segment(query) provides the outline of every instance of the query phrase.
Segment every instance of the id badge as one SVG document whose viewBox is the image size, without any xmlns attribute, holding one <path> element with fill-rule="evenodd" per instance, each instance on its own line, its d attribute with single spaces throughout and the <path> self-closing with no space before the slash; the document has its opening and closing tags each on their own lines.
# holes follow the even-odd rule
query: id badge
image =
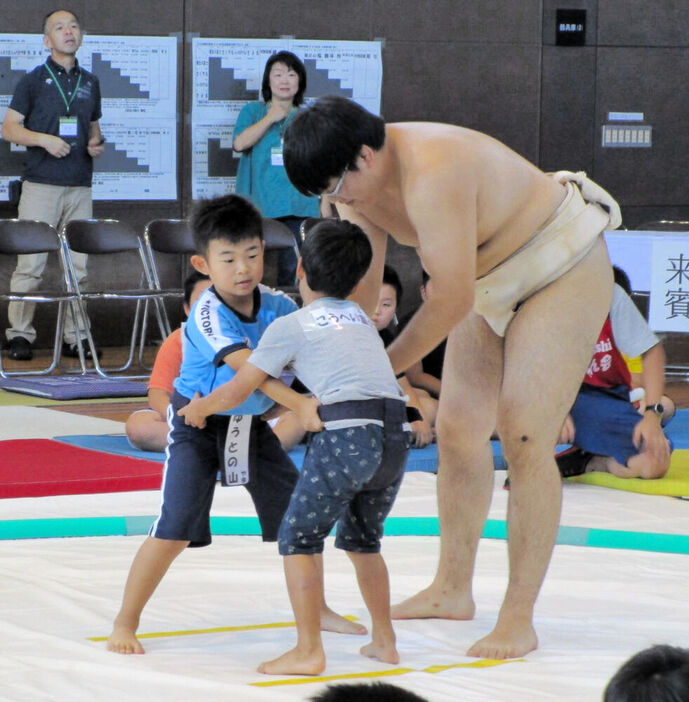
<svg viewBox="0 0 689 702">
<path fill-rule="evenodd" d="M 230 415 L 225 443 L 223 465 L 221 473 L 221 485 L 228 486 L 246 485 L 249 481 L 249 444 L 252 420 L 252 415 Z"/>
<path fill-rule="evenodd" d="M 271 165 L 276 166 L 283 166 L 283 153 L 281 147 L 271 147 Z"/>
<path fill-rule="evenodd" d="M 76 117 L 59 117 L 59 137 L 76 137 L 78 134 L 78 125 Z"/>
</svg>

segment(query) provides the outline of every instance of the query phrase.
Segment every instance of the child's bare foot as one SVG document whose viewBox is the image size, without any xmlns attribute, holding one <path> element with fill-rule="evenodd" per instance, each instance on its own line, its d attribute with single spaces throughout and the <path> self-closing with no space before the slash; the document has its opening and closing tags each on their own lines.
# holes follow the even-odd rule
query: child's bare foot
<svg viewBox="0 0 689 702">
<path fill-rule="evenodd" d="M 136 637 L 135 631 L 128 627 L 120 626 L 115 625 L 111 634 L 107 642 L 107 650 L 123 654 L 141 654 L 145 653 L 144 649 Z"/>
<path fill-rule="evenodd" d="M 395 664 L 399 663 L 399 655 L 396 649 L 394 640 L 387 642 L 377 642 L 373 641 L 360 649 L 360 653 L 364 656 L 379 660 L 384 663 Z"/>
<path fill-rule="evenodd" d="M 366 627 L 358 622 L 352 621 L 338 614 L 325 605 L 321 611 L 320 618 L 320 627 L 322 631 L 327 631 L 344 634 L 363 635 L 367 633 Z"/>
<path fill-rule="evenodd" d="M 391 616 L 393 620 L 424 618 L 441 618 L 457 620 L 468 620 L 473 618 L 475 613 L 475 605 L 470 594 L 463 595 L 455 592 L 449 593 L 441 587 L 433 584 L 432 585 L 400 603 L 391 607 Z"/>
<path fill-rule="evenodd" d="M 319 675 L 325 668 L 325 655 L 323 649 L 304 652 L 295 647 L 281 656 L 273 660 L 261 663 L 258 668 L 258 672 L 269 675 Z"/>
</svg>

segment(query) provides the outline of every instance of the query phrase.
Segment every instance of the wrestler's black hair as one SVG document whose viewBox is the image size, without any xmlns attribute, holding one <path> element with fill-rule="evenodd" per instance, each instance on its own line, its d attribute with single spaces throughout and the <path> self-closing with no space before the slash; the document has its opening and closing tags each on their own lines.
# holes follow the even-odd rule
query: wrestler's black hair
<svg viewBox="0 0 689 702">
<path fill-rule="evenodd" d="M 303 102 L 307 84 L 307 75 L 305 67 L 301 60 L 294 53 L 287 51 L 279 51 L 271 56 L 266 63 L 262 80 L 261 92 L 264 102 L 268 102 L 272 99 L 272 94 L 270 86 L 270 71 L 273 65 L 279 62 L 284 64 L 297 73 L 299 80 L 299 88 L 293 99 L 294 106 L 300 106 Z"/>
<path fill-rule="evenodd" d="M 681 648 L 668 645 L 656 645 L 639 652 L 626 661 L 609 681 L 604 693 L 603 702 L 689 702 L 689 649 Z"/>
<path fill-rule="evenodd" d="M 412 692 L 391 684 L 383 682 L 375 682 L 371 684 L 362 683 L 330 685 L 324 690 L 309 699 L 313 702 L 426 702 L 428 701 Z"/>
<path fill-rule="evenodd" d="M 395 290 L 396 294 L 396 303 L 399 308 L 401 302 L 403 291 L 402 283 L 398 274 L 392 266 L 385 264 L 383 272 L 383 276 L 382 283 L 392 286 Z"/>
<path fill-rule="evenodd" d="M 68 9 L 62 8 L 58 8 L 49 12 L 44 16 L 43 25 L 43 34 L 46 34 L 47 24 L 50 17 L 54 14 L 58 12 L 66 12 L 72 15 L 81 29 L 81 23 L 78 17 L 74 11 Z"/>
<path fill-rule="evenodd" d="M 209 276 L 198 271 L 194 270 L 186 278 L 183 285 L 184 296 L 183 298 L 186 305 L 190 305 L 191 296 L 197 283 L 204 280 L 210 280 Z"/>
<path fill-rule="evenodd" d="M 368 238 L 361 228 L 349 221 L 323 220 L 310 229 L 302 245 L 301 258 L 308 285 L 312 290 L 330 297 L 345 299 L 352 291 L 369 269 L 372 259 L 372 249 Z"/>
<path fill-rule="evenodd" d="M 366 145 L 377 151 L 381 149 L 385 140 L 385 124 L 382 118 L 372 114 L 353 101 L 339 96 L 324 96 L 293 118 L 285 131 L 283 153 L 285 169 L 291 182 L 304 195 L 319 195 L 327 189 L 332 179 L 340 177 L 346 169 L 352 171 L 358 170 L 356 163 L 362 147 Z"/>
<path fill-rule="evenodd" d="M 243 197 L 234 194 L 230 194 L 210 199 L 202 200 L 197 203 L 190 219 L 194 242 L 197 252 L 201 255 L 206 255 L 210 241 L 220 239 L 236 243 L 240 241 L 256 237 L 262 240 L 263 236 L 262 216 L 254 205 Z"/>
</svg>

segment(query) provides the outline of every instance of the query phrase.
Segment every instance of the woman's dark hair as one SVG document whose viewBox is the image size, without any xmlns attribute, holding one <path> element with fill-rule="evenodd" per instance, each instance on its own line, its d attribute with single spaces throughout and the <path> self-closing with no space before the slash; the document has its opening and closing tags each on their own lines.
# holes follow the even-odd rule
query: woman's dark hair
<svg viewBox="0 0 689 702">
<path fill-rule="evenodd" d="M 282 63 L 297 73 L 299 80 L 299 88 L 293 99 L 294 106 L 299 106 L 303 103 L 304 95 L 307 85 L 307 76 L 305 67 L 301 60 L 294 54 L 288 51 L 281 51 L 272 55 L 266 63 L 263 75 L 262 82 L 261 92 L 264 102 L 269 102 L 273 96 L 270 87 L 270 70 L 275 63 Z"/>
<path fill-rule="evenodd" d="M 300 111 L 290 122 L 285 131 L 283 152 L 285 169 L 291 182 L 304 195 L 319 195 L 327 189 L 331 180 L 342 175 L 345 170 L 357 170 L 356 162 L 362 147 L 366 145 L 377 151 L 381 149 L 385 140 L 385 124 L 382 118 L 372 114 L 353 101 L 339 96 L 325 96 L 306 109 Z"/>
<path fill-rule="evenodd" d="M 309 230 L 301 249 L 301 258 L 308 285 L 312 290 L 334 298 L 345 299 L 352 291 L 369 269 L 372 259 L 372 249 L 368 238 L 361 228 L 349 221 L 323 220 Z"/>
</svg>

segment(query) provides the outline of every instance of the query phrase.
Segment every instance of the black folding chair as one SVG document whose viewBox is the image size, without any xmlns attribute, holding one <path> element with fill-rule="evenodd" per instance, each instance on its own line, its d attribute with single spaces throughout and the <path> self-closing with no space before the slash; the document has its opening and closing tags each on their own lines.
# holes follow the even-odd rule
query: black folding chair
<svg viewBox="0 0 689 702">
<path fill-rule="evenodd" d="M 95 372 L 104 377 L 111 377 L 110 373 L 128 370 L 133 363 L 138 337 L 142 346 L 145 340 L 148 307 L 145 303 L 152 303 L 161 338 L 165 338 L 169 332 L 164 315 L 164 299 L 177 296 L 177 291 L 160 289 L 155 286 L 142 240 L 129 224 L 113 219 L 90 219 L 69 221 L 60 233 L 72 282 L 78 294 L 78 307 L 86 332 L 86 339 L 92 354 Z M 98 359 L 86 308 L 86 301 L 103 301 L 136 302 L 134 317 L 131 329 L 129 356 L 123 366 L 104 369 Z M 70 251 L 91 255 L 112 257 L 111 268 L 125 274 L 137 281 L 136 287 L 118 288 L 94 288 L 90 283 L 87 289 L 82 289 L 78 284 Z M 147 375 L 137 375 L 130 378 L 145 378 Z M 118 266 L 116 258 L 118 254 L 122 260 Z"/>
<path fill-rule="evenodd" d="M 58 288 L 50 289 L 42 287 L 30 292 L 18 292 L 9 290 L 9 279 L 7 279 L 7 289 L 0 292 L 0 299 L 10 302 L 47 303 L 57 304 L 57 316 L 52 358 L 50 365 L 42 369 L 34 369 L 22 371 L 8 371 L 4 370 L 0 353 L 0 377 L 27 375 L 48 375 L 58 366 L 60 360 L 66 308 L 69 307 L 74 319 L 78 319 L 78 295 L 68 272 L 68 266 L 60 239 L 55 229 L 50 225 L 44 222 L 29 220 L 7 219 L 0 221 L 0 256 L 14 257 L 18 255 L 56 252 L 60 263 L 61 280 Z M 82 354 L 81 361 L 81 370 L 85 373 L 85 361 Z"/>
</svg>

